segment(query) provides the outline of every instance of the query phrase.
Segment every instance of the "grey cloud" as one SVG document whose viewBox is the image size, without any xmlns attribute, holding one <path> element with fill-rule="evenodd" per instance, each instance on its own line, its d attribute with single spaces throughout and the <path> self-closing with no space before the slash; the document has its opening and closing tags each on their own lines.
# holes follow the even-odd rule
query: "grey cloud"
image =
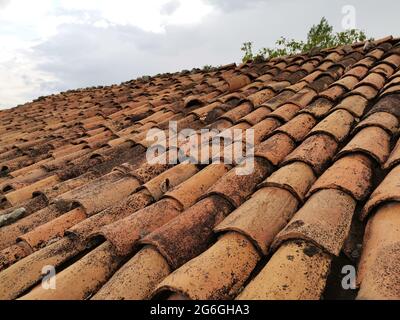
<svg viewBox="0 0 400 320">
<path fill-rule="evenodd" d="M 161 9 L 161 14 L 166 15 L 172 15 L 180 6 L 180 2 L 177 0 L 172 0 L 170 1 L 164 5 L 163 6 Z"/>
<path fill-rule="evenodd" d="M 213 5 L 220 8 L 223 11 L 227 11 L 227 12 L 251 7 L 257 4 L 264 2 L 269 2 L 272 0 L 208 0 L 206 1 Z"/>
<path fill-rule="evenodd" d="M 0 9 L 4 8 L 10 4 L 11 0 L 0 0 Z"/>
</svg>

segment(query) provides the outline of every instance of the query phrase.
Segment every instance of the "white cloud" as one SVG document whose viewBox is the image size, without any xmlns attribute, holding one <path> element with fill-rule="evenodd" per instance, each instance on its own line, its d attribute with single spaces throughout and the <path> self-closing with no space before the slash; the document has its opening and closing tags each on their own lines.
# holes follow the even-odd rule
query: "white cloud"
<svg viewBox="0 0 400 320">
<path fill-rule="evenodd" d="M 165 26 L 173 24 L 181 25 L 186 24 L 198 23 L 208 14 L 212 11 L 212 6 L 201 0 L 175 0 L 177 1 L 165 0 L 137 1 L 126 0 L 59 0 L 59 7 L 64 10 L 83 11 L 97 16 L 113 25 L 125 25 L 134 26 L 146 31 L 158 33 L 165 31 Z"/>
</svg>

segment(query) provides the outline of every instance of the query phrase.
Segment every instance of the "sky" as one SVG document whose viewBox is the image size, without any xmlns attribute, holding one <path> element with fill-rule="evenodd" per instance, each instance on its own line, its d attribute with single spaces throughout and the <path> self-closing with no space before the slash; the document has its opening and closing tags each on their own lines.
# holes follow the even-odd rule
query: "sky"
<svg viewBox="0 0 400 320">
<path fill-rule="evenodd" d="M 0 109 L 13 107 L 41 96 L 84 87 L 120 83 L 142 76 L 212 65 L 217 66 L 240 61 L 242 54 L 240 49 L 243 42 L 253 41 L 255 49 L 262 47 L 273 47 L 276 40 L 282 36 L 297 39 L 305 39 L 309 28 L 325 16 L 338 32 L 348 27 L 350 13 L 352 25 L 365 31 L 369 37 L 379 38 L 390 34 L 400 36 L 400 21 L 398 17 L 400 2 L 392 0 L 352 0 L 162 0 L 0 0 Z"/>
</svg>

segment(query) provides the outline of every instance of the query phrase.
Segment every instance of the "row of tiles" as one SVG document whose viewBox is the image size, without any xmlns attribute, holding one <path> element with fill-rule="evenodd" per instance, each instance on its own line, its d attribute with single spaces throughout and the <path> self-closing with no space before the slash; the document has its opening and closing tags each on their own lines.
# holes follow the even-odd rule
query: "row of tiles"
<svg viewBox="0 0 400 320">
<path fill-rule="evenodd" d="M 290 144 L 285 144 L 284 140 L 293 139 L 292 142 L 293 147 L 295 145 L 296 139 L 293 139 L 293 135 L 290 133 L 289 134 L 287 133 L 285 134 L 283 129 L 279 129 L 283 131 L 281 133 L 278 133 L 268 139 L 264 143 L 269 143 L 271 144 L 271 141 L 278 140 L 275 143 L 281 147 L 283 147 Z M 363 124 L 363 128 L 366 130 L 371 128 L 381 128 L 383 125 L 379 121 L 373 119 L 372 120 L 367 118 L 366 122 Z M 261 158 L 268 159 L 268 161 L 270 161 L 269 165 L 274 165 L 278 164 L 280 161 L 272 158 L 268 158 L 268 152 L 269 152 L 269 154 L 272 154 L 273 152 L 271 152 L 271 147 L 266 148 L 267 151 L 263 153 L 263 151 L 260 151 L 259 154 L 257 156 Z M 349 121 L 350 117 L 347 114 L 350 114 L 351 117 L 351 114 L 347 111 L 347 114 L 344 113 L 345 108 L 338 108 L 338 110 L 331 115 L 332 119 L 334 119 L 338 117 L 339 112 L 342 112 L 345 116 L 341 115 L 342 118 L 345 118 L 344 120 L 346 122 L 346 120 Z M 173 203 L 169 203 L 169 204 L 165 203 L 163 201 L 157 202 L 155 205 L 162 206 L 162 205 L 166 206 L 169 205 L 172 208 L 170 209 L 172 212 L 174 210 L 176 211 L 179 210 L 182 211 L 182 209 L 185 209 L 185 207 L 183 208 L 176 208 L 177 206 L 180 207 L 175 203 L 175 208 Z M 106 252 L 110 252 L 110 248 L 106 248 L 107 247 L 107 244 L 104 244 L 97 249 L 93 251 L 93 255 L 96 255 L 97 257 L 100 254 L 100 252 L 103 252 L 103 255 L 104 255 L 104 249 Z M 209 167 L 214 169 L 209 169 L 209 172 L 206 171 L 206 169 L 201 171 L 201 172 L 207 172 L 207 174 L 204 173 L 206 177 L 216 171 L 219 172 L 219 175 L 216 176 L 219 177 L 221 176 L 221 172 L 223 173 L 226 172 L 227 169 L 225 168 L 225 171 L 220 168 L 219 171 L 213 167 Z M 244 239 L 236 239 L 237 238 L 237 235 L 232 235 L 233 238 L 229 239 L 228 244 L 233 245 L 236 242 L 240 243 L 240 246 L 244 245 L 243 240 L 245 243 Z M 305 114 L 300 114 L 292 120 L 296 119 L 296 121 L 299 121 L 298 117 L 303 117 L 303 122 L 304 122 L 304 117 L 308 115 L 309 119 L 313 118 L 311 116 L 312 113 L 309 112 L 310 108 L 303 109 L 304 111 L 308 111 Z M 298 201 L 301 200 L 301 196 L 300 197 L 298 192 L 294 192 L 294 187 L 292 185 L 291 188 L 288 189 L 293 189 L 288 194 L 291 194 L 293 199 Z M 223 208 L 224 206 L 222 199 L 216 200 L 214 199 L 214 202 L 216 202 L 214 205 L 219 208 Z M 320 134 L 315 134 L 314 137 L 321 136 L 324 137 L 325 140 L 327 140 L 329 136 L 332 139 L 332 132 L 330 132 L 328 130 L 329 134 L 323 135 L 320 133 Z M 171 262 L 172 260 L 177 259 L 175 256 L 174 258 L 165 258 L 166 256 L 169 256 L 167 254 L 163 255 L 164 256 L 164 259 L 171 260 L 171 261 L 168 261 L 170 266 L 175 266 L 178 265 L 179 266 L 179 263 L 174 264 Z M 312 169 L 315 170 L 315 173 L 313 172 L 313 174 L 318 174 L 321 169 L 319 169 L 317 167 L 319 167 L 317 165 L 314 168 L 312 165 L 311 170 L 309 168 L 308 171 L 314 171 Z M 293 166 L 299 166 L 300 164 L 303 164 L 304 162 L 299 163 L 298 161 L 292 160 L 288 162 L 293 162 L 292 164 L 289 164 Z M 225 203 L 226 211 L 229 211 L 228 208 L 230 204 L 232 206 L 232 200 Z M 263 173 L 259 173 L 261 176 L 265 176 L 266 174 L 265 170 L 267 170 L 265 163 L 264 166 L 260 166 L 264 168 L 264 172 Z M 334 103 L 326 103 L 327 105 L 325 107 L 331 109 Z M 375 123 L 378 123 L 378 125 L 375 124 L 374 126 L 373 124 L 367 125 L 365 124 L 367 122 L 371 123 L 371 121 L 375 121 Z M 300 169 L 297 169 L 301 172 L 303 171 L 303 173 L 308 170 L 305 167 Z M 180 193 L 186 195 L 191 193 L 187 189 L 185 190 L 186 192 Z M 169 245 L 173 247 L 173 241 L 168 241 L 166 242 Z M 196 177 L 193 181 L 201 181 L 199 176 Z M 63 241 L 59 242 L 58 245 L 67 245 Z M 343 128 L 341 128 L 341 126 L 338 125 L 336 129 L 343 130 Z M 278 182 L 272 182 L 273 184 L 276 183 L 278 184 L 281 183 L 282 186 L 282 181 L 279 182 L 279 179 L 278 179 Z M 201 253 L 202 247 L 204 251 L 204 244 L 203 247 L 201 246 L 198 247 Z M 174 196 L 169 196 L 167 199 L 172 198 L 172 199 L 175 199 L 176 202 L 176 198 L 174 198 Z M 338 139 L 340 142 L 344 137 L 342 137 L 342 139 L 340 139 L 340 136 L 335 138 Z M 174 216 L 173 213 L 172 216 L 166 217 L 166 219 L 169 219 Z M 324 130 L 321 131 L 321 129 L 316 130 L 316 132 L 323 132 Z M 364 130 L 360 131 L 360 135 L 365 137 L 366 133 L 361 135 L 361 132 Z M 370 83 L 368 83 L 367 87 L 373 87 L 373 85 L 371 86 Z M 268 185 L 267 188 L 262 189 L 260 191 L 265 189 L 271 188 L 271 186 Z M 140 219 L 140 223 L 143 223 L 144 222 L 144 219 Z M 282 197 L 282 196 L 277 197 L 278 199 L 281 199 L 286 197 Z M 136 204 L 138 195 L 137 194 L 135 199 Z M 180 198 L 182 202 L 179 202 L 180 205 L 182 205 L 183 200 Z M 140 254 L 134 256 L 134 258 L 139 257 Z M 115 263 L 118 264 L 118 259 L 116 259 Z M 317 103 L 320 106 L 321 105 L 321 101 Z M 301 141 L 301 139 L 299 137 L 297 142 Z M 245 223 L 249 223 L 248 220 L 244 221 Z M 359 109 L 360 104 L 357 105 L 358 108 L 355 109 Z M 296 122 L 288 122 L 288 124 L 292 123 L 292 124 Z M 330 125 L 331 127 L 335 127 L 332 125 L 332 121 Z M 120 228 L 117 228 L 119 232 L 121 230 Z M 83 258 L 81 262 L 84 263 L 84 259 Z M 328 123 L 327 123 L 329 127 L 329 121 L 327 121 Z M 185 172 L 187 171 L 187 168 L 185 168 Z M 173 200 L 168 202 L 175 202 Z M 348 125 L 349 128 L 351 127 L 351 125 Z M 315 160 L 315 162 L 318 162 L 318 160 Z M 313 180 L 310 177 L 309 180 Z M 251 179 L 254 184 L 254 180 Z M 204 190 L 201 190 L 203 194 Z M 226 196 L 226 192 L 225 193 L 221 193 L 224 194 Z M 144 198 L 146 195 L 142 195 Z M 356 195 L 353 195 L 354 197 L 357 197 Z M 188 203 L 190 203 L 190 201 L 187 200 Z M 248 239 L 246 238 L 248 243 L 249 242 Z M 172 251 L 175 252 L 175 255 L 176 255 L 176 251 Z M 396 128 L 391 128 L 392 130 Z M 299 148 L 301 149 L 301 144 Z M 226 189 L 226 184 L 224 185 Z M 295 195 L 295 197 L 293 198 L 293 195 Z M 285 105 L 281 108 L 284 108 Z M 289 149 L 289 152 L 292 151 Z M 201 284 L 201 281 L 198 281 Z M 275 118 L 271 118 L 275 120 Z M 274 144 L 274 142 L 272 142 L 272 144 Z M 261 197 L 261 198 L 265 198 L 265 197 Z M 141 231 L 143 231 L 143 227 Z M 264 243 L 262 241 L 260 243 Z M 271 183 L 269 182 L 266 184 Z M 349 96 L 349 99 L 351 96 Z M 260 110 L 259 108 L 256 108 Z M 376 114 L 374 113 L 372 115 Z M 347 116 L 347 119 L 346 119 L 346 116 Z M 304 161 L 304 160 L 301 160 L 301 161 Z M 218 192 L 215 193 L 218 194 Z M 242 207 L 239 207 L 239 209 Z M 153 212 L 154 212 L 154 209 L 153 209 Z M 225 210 L 222 210 L 222 211 L 225 211 Z M 218 261 L 218 260 L 215 260 L 215 261 Z M 333 134 L 334 137 L 335 135 Z M 280 155 L 278 157 L 282 155 Z M 251 189 L 251 187 L 249 187 Z M 153 193 L 151 193 L 153 195 Z M 206 199 L 204 201 L 208 199 Z"/>
</svg>

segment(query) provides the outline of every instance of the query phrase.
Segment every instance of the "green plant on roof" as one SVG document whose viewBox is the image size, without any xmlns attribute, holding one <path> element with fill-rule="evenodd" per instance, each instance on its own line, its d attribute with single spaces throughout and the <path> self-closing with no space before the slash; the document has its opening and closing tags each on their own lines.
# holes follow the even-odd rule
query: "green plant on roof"
<svg viewBox="0 0 400 320">
<path fill-rule="evenodd" d="M 365 41 L 367 38 L 365 32 L 357 29 L 352 29 L 340 32 L 334 32 L 332 27 L 324 16 L 317 25 L 313 25 L 308 33 L 307 40 L 305 41 L 298 41 L 293 39 L 289 40 L 283 37 L 277 40 L 275 48 L 261 48 L 258 53 L 253 53 L 253 42 L 245 42 L 241 49 L 245 53 L 241 61 L 246 62 L 250 60 L 257 61 L 278 57 L 296 54 L 338 46 L 351 44 L 356 42 Z"/>
</svg>

